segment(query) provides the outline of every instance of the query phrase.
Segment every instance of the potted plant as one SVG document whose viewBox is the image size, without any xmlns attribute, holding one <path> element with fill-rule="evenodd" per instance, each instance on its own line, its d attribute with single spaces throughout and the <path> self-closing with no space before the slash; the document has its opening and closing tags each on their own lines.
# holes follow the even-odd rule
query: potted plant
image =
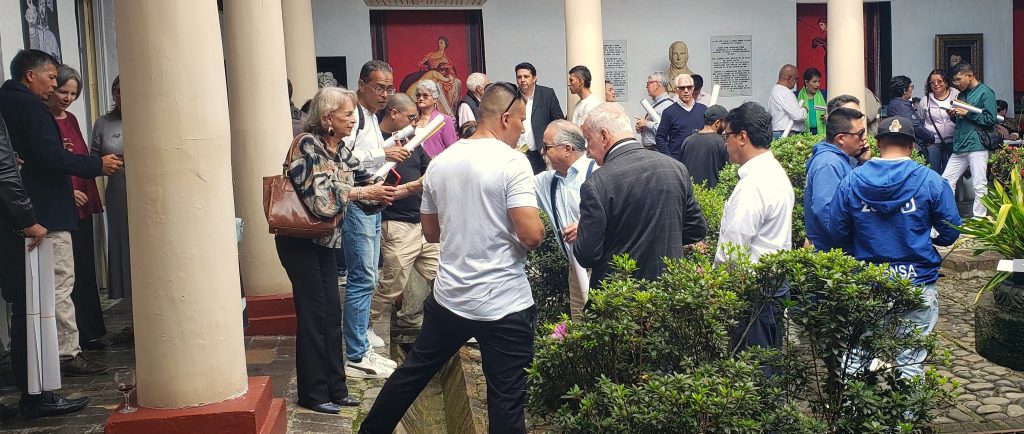
<svg viewBox="0 0 1024 434">
<path fill-rule="evenodd" d="M 989 215 L 984 218 L 967 219 L 959 228 L 963 234 L 975 237 L 976 243 L 974 254 L 990 251 L 995 252 L 1008 259 L 1000 262 L 997 272 L 979 292 L 976 298 L 977 307 L 975 311 L 976 350 L 991 361 L 1000 365 L 1018 370 L 1024 369 L 1024 341 L 1019 338 L 1024 335 L 1024 270 L 1021 263 L 1024 258 L 1024 185 L 1021 180 L 1020 164 L 1009 172 L 1009 183 L 1006 189 L 1000 181 L 995 181 L 995 187 L 981 200 Z"/>
</svg>

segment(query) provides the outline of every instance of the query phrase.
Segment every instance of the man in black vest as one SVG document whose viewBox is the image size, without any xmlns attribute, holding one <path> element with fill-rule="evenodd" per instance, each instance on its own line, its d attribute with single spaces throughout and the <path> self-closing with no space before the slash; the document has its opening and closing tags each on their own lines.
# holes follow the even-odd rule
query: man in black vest
<svg viewBox="0 0 1024 434">
<path fill-rule="evenodd" d="M 470 74 L 467 78 L 466 83 L 467 91 L 466 95 L 459 104 L 456 115 L 457 129 L 461 133 L 464 124 L 468 122 L 476 122 L 479 115 L 479 105 L 484 89 L 489 82 L 487 76 L 482 73 L 477 72 Z"/>
</svg>

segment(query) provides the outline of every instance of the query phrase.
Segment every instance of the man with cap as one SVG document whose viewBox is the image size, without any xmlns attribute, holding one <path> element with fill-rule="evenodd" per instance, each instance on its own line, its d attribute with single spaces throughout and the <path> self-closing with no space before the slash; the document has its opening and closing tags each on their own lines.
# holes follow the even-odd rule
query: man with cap
<svg viewBox="0 0 1024 434">
<path fill-rule="evenodd" d="M 704 114 L 704 127 L 696 133 L 691 135 L 684 140 L 680 152 L 679 159 L 687 168 L 695 184 L 704 184 L 706 188 L 714 188 L 717 184 L 720 171 L 730 159 L 722 135 L 724 131 L 727 111 L 722 105 L 712 105 Z"/>
<path fill-rule="evenodd" d="M 678 98 L 677 103 L 669 106 L 662 114 L 662 118 L 657 130 L 655 137 L 657 151 L 678 159 L 683 141 L 693 133 L 703 128 L 704 124 L 704 114 L 708 107 L 703 104 L 696 102 L 694 95 L 694 82 L 691 76 L 687 74 L 680 74 L 675 77 L 674 82 Z"/>
<path fill-rule="evenodd" d="M 881 122 L 877 136 L 880 155 L 855 169 L 839 184 L 830 208 L 830 235 L 838 242 L 851 243 L 853 256 L 859 260 L 877 264 L 887 264 L 893 274 L 923 287 L 923 304 L 920 308 L 901 315 L 901 319 L 911 322 L 924 334 L 930 333 L 938 319 L 938 303 L 936 288 L 941 258 L 933 245 L 950 246 L 959 237 L 959 231 L 953 227 L 962 223 L 951 188 L 937 173 L 911 159 L 915 138 L 912 120 L 904 117 L 890 117 Z M 914 377 L 923 374 L 921 363 L 927 355 L 924 350 L 907 350 L 896 357 L 896 365 L 903 375 Z M 860 361 L 855 352 L 851 366 L 854 371 L 871 361 Z"/>
</svg>

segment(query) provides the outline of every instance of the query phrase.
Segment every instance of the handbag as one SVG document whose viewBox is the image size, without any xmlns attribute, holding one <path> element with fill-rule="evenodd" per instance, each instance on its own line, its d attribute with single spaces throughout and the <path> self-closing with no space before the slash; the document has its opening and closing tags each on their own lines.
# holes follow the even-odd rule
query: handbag
<svg viewBox="0 0 1024 434">
<path fill-rule="evenodd" d="M 290 147 L 283 166 L 282 174 L 263 178 L 263 201 L 265 214 L 268 224 L 270 233 L 282 236 L 304 239 L 313 239 L 331 235 L 335 230 L 344 214 L 340 213 L 329 219 L 321 219 L 310 212 L 299 196 L 287 174 L 289 159 L 303 135 L 295 137 Z"/>
</svg>

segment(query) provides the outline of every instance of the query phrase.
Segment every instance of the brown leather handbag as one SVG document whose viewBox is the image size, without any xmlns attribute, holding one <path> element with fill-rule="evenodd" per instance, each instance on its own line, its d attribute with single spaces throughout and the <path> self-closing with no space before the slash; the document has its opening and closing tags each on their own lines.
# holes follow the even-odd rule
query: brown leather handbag
<svg viewBox="0 0 1024 434">
<path fill-rule="evenodd" d="M 329 219 L 321 219 L 310 212 L 300 198 L 287 174 L 291 155 L 303 135 L 295 136 L 286 156 L 282 175 L 263 177 L 263 199 L 264 209 L 269 228 L 269 232 L 276 235 L 305 239 L 312 239 L 327 236 L 334 232 L 342 217 L 341 213 Z"/>
</svg>

